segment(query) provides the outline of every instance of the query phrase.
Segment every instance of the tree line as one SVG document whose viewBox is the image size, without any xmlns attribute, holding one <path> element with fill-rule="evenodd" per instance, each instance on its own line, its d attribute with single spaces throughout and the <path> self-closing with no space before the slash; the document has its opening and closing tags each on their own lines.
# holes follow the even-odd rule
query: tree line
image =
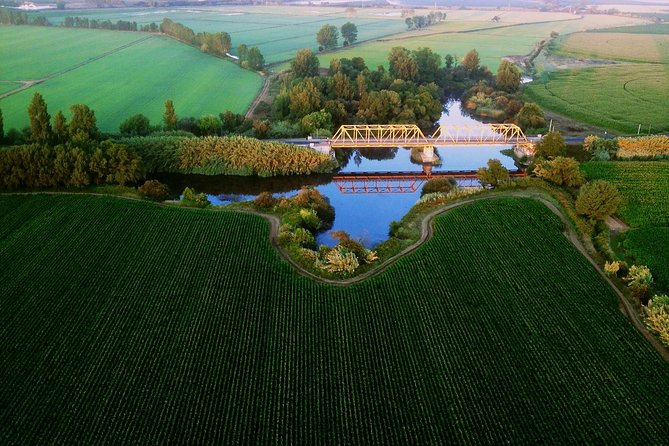
<svg viewBox="0 0 669 446">
<path fill-rule="evenodd" d="M 319 51 L 329 50 L 338 46 L 340 31 L 336 26 L 328 24 L 322 26 L 316 35 L 316 39 L 319 46 Z M 357 40 L 358 30 L 356 25 L 350 22 L 347 22 L 341 26 L 341 35 L 344 39 L 343 46 L 348 46 L 352 44 Z"/>
</svg>

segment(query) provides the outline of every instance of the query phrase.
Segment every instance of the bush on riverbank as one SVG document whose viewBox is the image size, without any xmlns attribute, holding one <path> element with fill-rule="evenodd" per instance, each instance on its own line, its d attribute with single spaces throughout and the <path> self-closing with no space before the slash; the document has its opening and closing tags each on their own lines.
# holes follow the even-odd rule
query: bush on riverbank
<svg viewBox="0 0 669 446">
<path fill-rule="evenodd" d="M 280 175 L 301 175 L 331 172 L 336 166 L 336 162 L 327 155 L 297 146 L 278 142 L 261 141 L 253 138 L 239 136 L 217 137 L 212 136 L 202 137 L 161 136 L 157 137 L 137 137 L 120 140 L 137 152 L 144 159 L 148 172 L 164 172 L 189 174 L 258 176 L 265 177 Z"/>
</svg>

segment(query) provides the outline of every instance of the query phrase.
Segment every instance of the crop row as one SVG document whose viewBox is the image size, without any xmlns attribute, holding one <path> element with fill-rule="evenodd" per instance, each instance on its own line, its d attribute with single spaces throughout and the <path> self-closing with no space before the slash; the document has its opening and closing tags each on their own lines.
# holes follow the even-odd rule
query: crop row
<svg viewBox="0 0 669 446">
<path fill-rule="evenodd" d="M 0 442 L 49 442 L 57 444 L 104 442 L 175 443 L 443 444 L 565 443 L 659 444 L 669 437 L 669 427 L 647 414 L 665 413 L 669 406 L 669 396 L 664 390 L 669 368 L 618 311 L 616 298 L 592 268 L 561 234 L 562 223 L 540 203 L 531 200 L 501 199 L 479 202 L 453 210 L 435 221 L 435 237 L 374 279 L 349 287 L 323 286 L 296 274 L 267 243 L 267 223 L 258 217 L 236 213 L 164 207 L 106 197 L 40 196 L 0 196 L 0 402 Z"/>
</svg>

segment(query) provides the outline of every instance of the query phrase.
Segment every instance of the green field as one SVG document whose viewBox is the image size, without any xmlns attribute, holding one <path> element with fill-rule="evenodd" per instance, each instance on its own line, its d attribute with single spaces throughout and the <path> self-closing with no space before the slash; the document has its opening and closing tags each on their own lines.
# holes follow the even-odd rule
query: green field
<svg viewBox="0 0 669 446">
<path fill-rule="evenodd" d="M 4 443 L 137 443 L 444 444 L 662 444 L 669 438 L 669 427 L 660 418 L 669 408 L 669 366 L 620 313 L 615 294 L 563 235 L 561 221 L 536 200 L 498 199 L 468 204 L 435 220 L 435 237 L 380 275 L 357 285 L 341 288 L 321 285 L 296 274 L 268 243 L 268 224 L 259 217 L 235 213 L 182 209 L 107 197 L 38 195 L 34 196 L 0 196 L 0 402 L 0 439 Z"/>
<path fill-rule="evenodd" d="M 669 35 L 626 33 L 612 33 L 588 32 L 571 34 L 560 41 L 558 54 L 571 56 L 621 61 L 664 64 L 669 63 Z"/>
<path fill-rule="evenodd" d="M 669 291 L 669 161 L 625 161 L 623 162 L 589 162 L 581 164 L 582 169 L 589 179 L 603 179 L 616 185 L 624 200 L 617 214 L 633 228 L 621 235 L 623 254 L 638 264 L 649 266 L 660 289 Z"/>
<path fill-rule="evenodd" d="M 332 54 L 320 56 L 321 66 L 329 66 L 329 59 L 345 57 L 349 58 L 357 56 L 362 57 L 366 60 L 369 67 L 375 67 L 381 64 L 387 65 L 387 55 L 392 47 L 401 46 L 411 49 L 427 46 L 442 55 L 452 54 L 462 58 L 470 49 L 477 49 L 481 58 L 481 63 L 486 65 L 495 72 L 503 56 L 528 54 L 539 41 L 548 38 L 552 32 L 566 33 L 603 26 L 613 23 L 638 23 L 638 20 L 626 18 L 614 18 L 603 15 L 599 22 L 592 21 L 589 17 L 579 19 L 567 14 L 544 13 L 536 12 L 524 15 L 502 14 L 499 24 L 490 22 L 490 17 L 500 12 L 488 11 L 487 23 L 483 26 L 483 17 L 479 17 L 480 22 L 472 21 L 463 25 L 458 22 L 447 19 L 445 23 L 416 34 L 405 34 L 392 38 L 382 39 Z M 482 27 L 489 28 L 481 31 L 473 31 Z"/>
<path fill-rule="evenodd" d="M 632 257 L 638 264 L 647 265 L 653 274 L 656 285 L 663 290 L 669 290 L 669 227 L 652 227 L 648 226 L 631 230 L 624 234 L 623 247 L 628 255 Z"/>
<path fill-rule="evenodd" d="M 636 134 L 640 124 L 642 131 L 647 131 L 649 126 L 653 133 L 669 131 L 669 124 L 665 118 L 669 113 L 669 104 L 666 100 L 666 93 L 669 88 L 669 65 L 638 64 L 636 65 L 615 65 L 606 67 L 556 71 L 550 74 L 545 81 L 530 84 L 524 90 L 528 99 L 537 102 L 543 107 L 574 118 L 590 124 L 625 134 Z"/>
<path fill-rule="evenodd" d="M 16 82 L 0 82 L 0 94 L 19 88 L 20 88 L 21 84 Z"/>
<path fill-rule="evenodd" d="M 292 58 L 298 49 L 307 47 L 317 50 L 316 34 L 323 25 L 330 24 L 338 27 L 351 20 L 358 28 L 358 40 L 370 39 L 406 31 L 404 19 L 399 16 L 399 11 L 389 10 L 361 10 L 351 14 L 347 13 L 344 8 L 264 7 L 236 7 L 201 8 L 139 9 L 112 11 L 99 10 L 38 13 L 45 16 L 53 23 L 61 23 L 67 15 L 115 21 L 120 20 L 135 21 L 140 25 L 153 22 L 160 23 L 165 16 L 189 27 L 196 32 L 228 32 L 232 38 L 233 50 L 242 43 L 259 48 L 268 63 L 284 61 Z"/>
<path fill-rule="evenodd" d="M 30 38 L 23 41 L 16 39 L 12 54 L 21 52 L 43 54 L 53 51 L 52 38 L 61 42 L 56 63 L 48 58 L 44 68 L 39 64 L 17 63 L 13 64 L 0 76 L 0 80 L 17 80 L 28 76 L 36 77 L 59 71 L 63 72 L 38 85 L 1 100 L 0 105 L 5 117 L 5 128 L 28 126 L 27 109 L 33 94 L 38 91 L 44 96 L 52 116 L 59 110 L 63 110 L 68 118 L 70 104 L 84 103 L 95 111 L 99 127 L 106 131 L 117 131 L 120 123 L 129 116 L 139 113 L 146 115 L 155 124 L 161 123 L 165 99 L 172 98 L 179 117 L 221 113 L 225 109 L 244 114 L 263 82 L 259 75 L 243 69 L 232 63 L 206 55 L 193 48 L 167 38 L 140 33 L 118 32 L 105 32 L 97 30 L 70 30 L 30 27 L 0 27 L 0 40 L 7 36 L 26 35 Z M 83 41 L 82 53 L 79 53 L 81 35 L 90 39 Z M 95 50 L 99 42 L 107 42 L 100 49 Z M 137 43 L 124 47 L 129 41 Z"/>
<path fill-rule="evenodd" d="M 608 162 L 587 162 L 580 165 L 589 180 L 601 179 L 611 182 L 619 189 L 624 200 L 618 212 L 619 216 L 632 227 L 659 226 L 669 227 L 669 161 L 632 161 Z"/>
</svg>

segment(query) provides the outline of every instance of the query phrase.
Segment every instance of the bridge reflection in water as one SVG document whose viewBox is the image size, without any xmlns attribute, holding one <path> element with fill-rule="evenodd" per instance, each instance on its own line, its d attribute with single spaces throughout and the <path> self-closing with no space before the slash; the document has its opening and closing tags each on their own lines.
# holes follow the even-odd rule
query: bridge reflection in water
<svg viewBox="0 0 669 446">
<path fill-rule="evenodd" d="M 438 178 L 454 178 L 460 187 L 478 187 L 479 183 L 476 172 L 470 171 L 441 171 L 432 173 L 418 172 L 369 172 L 341 173 L 333 177 L 333 181 L 337 186 L 340 192 L 346 194 L 385 194 L 414 193 L 420 190 L 424 183 L 431 179 Z M 526 172 L 518 170 L 510 173 L 511 178 L 526 176 Z"/>
</svg>

